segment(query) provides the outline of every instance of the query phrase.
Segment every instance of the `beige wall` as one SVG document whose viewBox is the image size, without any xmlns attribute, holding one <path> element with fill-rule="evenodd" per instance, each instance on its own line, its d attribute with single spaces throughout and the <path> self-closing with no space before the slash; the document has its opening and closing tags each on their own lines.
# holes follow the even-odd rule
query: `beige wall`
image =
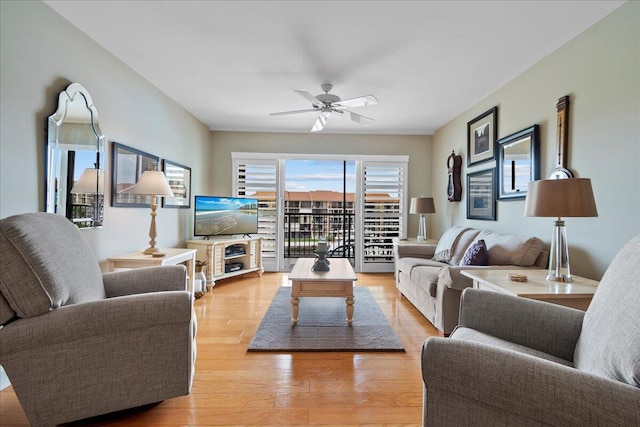
<svg viewBox="0 0 640 427">
<path fill-rule="evenodd" d="M 499 106 L 498 139 L 537 123 L 541 125 L 541 177 L 547 177 L 554 170 L 554 161 L 556 114 L 555 104 L 560 96 L 571 95 L 568 167 L 579 177 L 591 177 L 599 218 L 570 218 L 566 219 L 572 270 L 576 274 L 599 279 L 614 255 L 631 236 L 640 234 L 640 56 L 640 2 L 628 3 L 485 99 L 437 131 L 434 137 L 432 177 L 436 197 L 446 186 L 446 159 L 452 149 L 463 155 L 463 174 L 493 167 L 495 162 L 466 168 L 466 122 L 492 107 Z M 439 236 L 449 225 L 456 224 L 507 232 L 536 235 L 550 242 L 553 219 L 523 217 L 524 201 L 497 202 L 497 222 L 466 220 L 466 179 L 463 177 L 463 200 L 459 203 L 447 203 L 443 197 L 436 198 L 438 212 L 434 227 Z"/>
<path fill-rule="evenodd" d="M 207 192 L 211 157 L 209 129 L 137 74 L 102 48 L 43 3 L 36 1 L 15 2 L 2 0 L 1 6 L 1 67 L 0 192 L 0 217 L 44 210 L 45 173 L 44 168 L 47 117 L 56 110 L 58 94 L 71 82 L 79 82 L 88 89 L 99 112 L 100 126 L 107 139 L 106 173 L 109 184 L 111 176 L 111 142 L 116 141 L 191 167 L 193 172 L 193 192 Z M 99 260 L 147 246 L 150 219 L 148 208 L 111 208 L 110 203 L 110 185 L 107 185 L 104 229 L 83 230 Z M 191 209 L 158 209 L 158 246 L 168 247 L 182 245 L 184 239 L 191 236 Z"/>
<path fill-rule="evenodd" d="M 108 140 L 107 176 L 110 180 L 110 141 L 116 141 L 193 167 L 193 194 L 231 193 L 231 151 L 302 153 L 409 155 L 409 196 L 434 195 L 438 212 L 430 217 L 430 234 L 440 235 L 450 224 L 462 224 L 508 232 L 535 234 L 549 242 L 552 219 L 522 217 L 523 201 L 499 202 L 497 222 L 467 221 L 465 202 L 446 202 L 446 160 L 452 149 L 466 157 L 466 122 L 496 104 L 499 108 L 499 138 L 538 122 L 541 126 L 543 177 L 552 170 L 555 141 L 555 103 L 562 95 L 571 95 L 569 166 L 579 176 L 592 178 L 600 217 L 567 219 L 574 272 L 598 279 L 615 253 L 627 239 L 640 232 L 640 133 L 639 2 L 629 2 L 599 23 L 467 111 L 430 136 L 342 135 L 322 134 L 281 134 L 213 132 L 41 2 L 1 1 L 1 42 L 0 217 L 44 209 L 44 162 L 46 117 L 55 111 L 57 95 L 71 82 L 79 82 L 89 90 L 100 113 L 101 127 Z M 84 231 L 99 259 L 143 246 L 148 242 L 148 209 L 111 208 L 107 203 L 104 229 Z M 191 234 L 191 210 L 160 209 L 158 219 L 159 246 L 176 246 Z M 417 218 L 409 217 L 409 236 L 417 233 Z M 487 164 L 470 169 L 482 170 Z"/>
<path fill-rule="evenodd" d="M 313 154 L 376 155 L 409 155 L 409 178 L 408 197 L 424 195 L 430 197 L 432 188 L 431 163 L 431 136 L 379 135 L 314 134 L 225 132 L 212 132 L 213 158 L 213 191 L 220 195 L 230 195 L 232 191 L 232 167 L 231 152 L 238 152 Z M 418 219 L 416 215 L 408 215 L 408 236 L 417 235 Z"/>
</svg>

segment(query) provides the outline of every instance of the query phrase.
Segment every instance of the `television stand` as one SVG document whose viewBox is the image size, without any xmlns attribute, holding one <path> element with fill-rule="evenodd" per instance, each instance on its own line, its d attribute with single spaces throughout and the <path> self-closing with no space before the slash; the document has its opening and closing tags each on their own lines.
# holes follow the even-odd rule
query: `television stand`
<svg viewBox="0 0 640 427">
<path fill-rule="evenodd" d="M 257 272 L 260 277 L 263 271 L 261 255 L 262 237 L 229 237 L 220 239 L 216 238 L 211 239 L 191 240 L 186 240 L 187 248 L 197 250 L 196 255 L 196 261 L 206 262 L 205 275 L 208 283 L 211 283 L 214 287 L 216 281 L 252 272 Z"/>
</svg>

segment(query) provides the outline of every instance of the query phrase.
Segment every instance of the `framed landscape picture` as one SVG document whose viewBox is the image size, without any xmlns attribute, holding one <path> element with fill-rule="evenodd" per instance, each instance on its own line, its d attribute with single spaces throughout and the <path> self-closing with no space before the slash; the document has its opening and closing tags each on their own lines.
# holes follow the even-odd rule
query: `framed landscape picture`
<svg viewBox="0 0 640 427">
<path fill-rule="evenodd" d="M 485 170 L 467 174 L 467 219 L 487 220 L 494 221 L 496 220 L 495 173 L 495 168 Z"/>
<path fill-rule="evenodd" d="M 467 123 L 467 166 L 471 166 L 495 159 L 495 148 L 497 133 L 497 106 L 480 115 Z"/>
<path fill-rule="evenodd" d="M 112 206 L 117 207 L 150 207 L 151 203 L 151 196 L 147 196 L 125 193 L 122 191 L 131 187 L 137 183 L 141 175 L 145 170 L 152 169 L 154 164 L 158 168 L 159 157 L 153 155 L 116 142 L 114 141 L 112 151 L 112 186 L 111 190 Z"/>
<path fill-rule="evenodd" d="M 163 161 L 163 171 L 174 195 L 174 197 L 162 197 L 162 207 L 169 208 L 190 208 L 191 190 L 191 168 L 165 159 Z"/>
</svg>

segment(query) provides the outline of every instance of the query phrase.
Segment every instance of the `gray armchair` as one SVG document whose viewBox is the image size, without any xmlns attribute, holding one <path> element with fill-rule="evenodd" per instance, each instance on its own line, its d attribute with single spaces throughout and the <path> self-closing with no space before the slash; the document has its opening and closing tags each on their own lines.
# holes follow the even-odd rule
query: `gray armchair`
<svg viewBox="0 0 640 427">
<path fill-rule="evenodd" d="M 640 426 L 640 256 L 640 237 L 635 237 L 621 250 L 605 273 L 588 310 L 584 312 L 560 306 L 487 291 L 467 289 L 463 292 L 459 325 L 449 338 L 430 337 L 424 344 L 422 355 L 422 370 L 424 385 L 424 426 L 577 426 Z"/>
<path fill-rule="evenodd" d="M 195 353 L 195 317 L 193 313 L 192 296 L 187 290 L 185 266 L 155 267 L 103 274 L 88 244 L 78 229 L 63 216 L 45 213 L 34 213 L 14 216 L 0 220 L 0 361 L 31 424 L 35 426 L 58 424 L 160 401 L 190 393 L 194 369 Z"/>
</svg>

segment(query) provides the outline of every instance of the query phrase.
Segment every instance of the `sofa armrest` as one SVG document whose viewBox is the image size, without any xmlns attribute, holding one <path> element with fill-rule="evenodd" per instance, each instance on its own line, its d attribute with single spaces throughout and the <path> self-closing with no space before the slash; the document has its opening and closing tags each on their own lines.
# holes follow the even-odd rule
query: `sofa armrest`
<svg viewBox="0 0 640 427">
<path fill-rule="evenodd" d="M 186 273 L 186 268 L 182 265 L 177 265 L 173 266 L 149 267 L 135 269 L 125 270 L 108 273 L 103 273 L 103 280 L 107 298 L 128 295 L 162 291 L 182 291 L 187 290 Z"/>
<path fill-rule="evenodd" d="M 183 323 L 188 324 L 192 318 L 192 295 L 186 291 L 172 291 L 111 298 L 80 304 L 69 305 L 57 308 L 44 315 L 21 319 L 5 326 L 0 333 L 0 361 L 6 355 L 15 352 L 21 352 L 34 348 L 42 348 L 93 337 L 120 334 L 125 331 L 159 327 L 166 324 Z"/>
<path fill-rule="evenodd" d="M 422 350 L 422 373 L 425 386 L 425 421 L 425 425 L 456 425 L 456 421 L 475 419 L 474 415 L 492 413 L 520 419 L 532 420 L 531 424 L 567 426 L 640 425 L 640 412 L 637 405 L 640 398 L 640 390 L 625 384 L 585 373 L 575 369 L 531 356 L 483 344 L 433 337 L 426 340 Z M 437 404 L 439 394 L 461 397 L 468 404 L 461 408 L 442 407 Z"/>
<path fill-rule="evenodd" d="M 433 244 L 425 243 L 409 243 L 400 241 L 402 242 L 397 243 L 395 248 L 396 252 L 396 257 L 399 258 L 407 257 L 431 259 L 434 255 L 435 251 L 437 245 Z"/>
<path fill-rule="evenodd" d="M 580 335 L 584 315 L 582 311 L 554 304 L 537 301 L 486 290 L 466 289 L 462 294 L 461 300 L 459 325 L 479 331 L 505 340 L 541 351 L 572 362 L 576 343 Z"/>
</svg>

